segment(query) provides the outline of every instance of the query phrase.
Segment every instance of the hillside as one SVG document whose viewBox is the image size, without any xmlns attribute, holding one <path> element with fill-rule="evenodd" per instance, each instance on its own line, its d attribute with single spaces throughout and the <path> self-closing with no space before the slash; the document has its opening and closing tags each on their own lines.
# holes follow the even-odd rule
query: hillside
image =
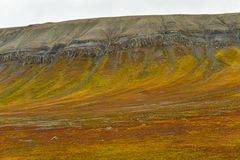
<svg viewBox="0 0 240 160">
<path fill-rule="evenodd" d="M 182 15 L 125 17 L 90 19 L 32 25 L 23 27 L 0 29 L 0 145 L 0 159 L 54 159 L 58 158 L 65 159 L 161 159 L 240 159 L 240 129 L 239 125 L 240 97 L 240 13 L 219 15 Z"/>
</svg>

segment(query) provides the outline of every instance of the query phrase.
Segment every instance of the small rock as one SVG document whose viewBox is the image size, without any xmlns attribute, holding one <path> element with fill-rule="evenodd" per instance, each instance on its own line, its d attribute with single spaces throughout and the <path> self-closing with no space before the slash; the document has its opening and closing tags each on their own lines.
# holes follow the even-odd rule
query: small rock
<svg viewBox="0 0 240 160">
<path fill-rule="evenodd" d="M 108 128 L 107 126 L 105 130 L 107 131 L 111 131 L 113 129 L 110 125 Z"/>
<path fill-rule="evenodd" d="M 58 138 L 59 137 L 55 136 L 50 139 L 52 140 L 58 140 Z"/>
<path fill-rule="evenodd" d="M 146 126 L 146 124 L 141 124 L 141 126 Z"/>
<path fill-rule="evenodd" d="M 181 118 L 182 120 L 187 121 L 187 118 Z"/>
<path fill-rule="evenodd" d="M 29 143 L 34 141 L 31 139 L 21 139 L 18 141 L 23 142 L 28 142 Z"/>
</svg>

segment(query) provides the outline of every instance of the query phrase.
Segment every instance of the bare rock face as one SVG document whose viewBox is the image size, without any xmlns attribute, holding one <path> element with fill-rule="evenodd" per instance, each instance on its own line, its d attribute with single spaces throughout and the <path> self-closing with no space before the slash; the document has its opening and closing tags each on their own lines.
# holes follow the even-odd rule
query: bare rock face
<svg viewBox="0 0 240 160">
<path fill-rule="evenodd" d="M 156 16 L 121 17 L 70 21 L 57 23 L 49 23 L 24 27 L 4 29 L 0 29 L 0 63 L 15 62 L 26 64 L 35 64 L 52 63 L 57 56 L 62 55 L 73 58 L 78 56 L 93 57 L 100 57 L 106 54 L 110 54 L 116 52 L 151 48 L 161 50 L 167 50 L 168 54 L 171 54 L 172 50 L 178 47 L 182 48 L 186 50 L 190 50 L 194 57 L 198 60 L 204 55 L 214 63 L 215 60 L 214 55 L 217 50 L 232 47 L 240 47 L 240 14 L 226 14 L 224 15 L 198 15 L 194 16 L 188 15 Z"/>
</svg>

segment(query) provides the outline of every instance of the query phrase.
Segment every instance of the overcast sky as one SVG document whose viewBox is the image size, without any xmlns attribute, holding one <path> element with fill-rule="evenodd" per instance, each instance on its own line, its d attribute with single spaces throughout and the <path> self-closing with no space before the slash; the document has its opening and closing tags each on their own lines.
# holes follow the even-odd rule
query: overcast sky
<svg viewBox="0 0 240 160">
<path fill-rule="evenodd" d="M 118 16 L 133 15 L 146 15 L 175 14 L 198 14 L 203 13 L 208 14 L 219 13 L 240 12 L 240 0 L 0 0 L 0 28 L 7 27 L 20 26 L 32 24 L 36 23 L 53 22 L 66 20 L 87 18 L 100 17 Z"/>
</svg>

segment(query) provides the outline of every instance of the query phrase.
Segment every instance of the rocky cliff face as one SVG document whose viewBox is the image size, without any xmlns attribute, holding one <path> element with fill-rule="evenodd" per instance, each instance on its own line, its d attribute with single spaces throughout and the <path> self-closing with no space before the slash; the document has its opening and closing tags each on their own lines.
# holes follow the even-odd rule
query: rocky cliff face
<svg viewBox="0 0 240 160">
<path fill-rule="evenodd" d="M 131 53 L 136 52 L 140 49 L 152 48 L 157 52 L 164 52 L 166 57 L 170 57 L 174 50 L 183 50 L 191 52 L 197 61 L 203 57 L 207 58 L 213 62 L 217 60 L 214 57 L 217 50 L 231 47 L 240 47 L 240 14 L 227 14 L 225 15 L 198 15 L 194 16 L 188 15 L 162 16 L 150 16 L 128 17 L 98 19 L 80 20 L 56 23 L 49 23 L 24 27 L 5 29 L 0 29 L 0 63 L 13 62 L 19 62 L 22 64 L 34 64 L 51 63 L 60 55 L 71 57 L 83 56 L 92 57 L 101 57 L 102 55 L 109 54 L 116 52 L 127 52 Z M 175 54 L 181 54 L 181 52 L 175 52 Z"/>
</svg>

